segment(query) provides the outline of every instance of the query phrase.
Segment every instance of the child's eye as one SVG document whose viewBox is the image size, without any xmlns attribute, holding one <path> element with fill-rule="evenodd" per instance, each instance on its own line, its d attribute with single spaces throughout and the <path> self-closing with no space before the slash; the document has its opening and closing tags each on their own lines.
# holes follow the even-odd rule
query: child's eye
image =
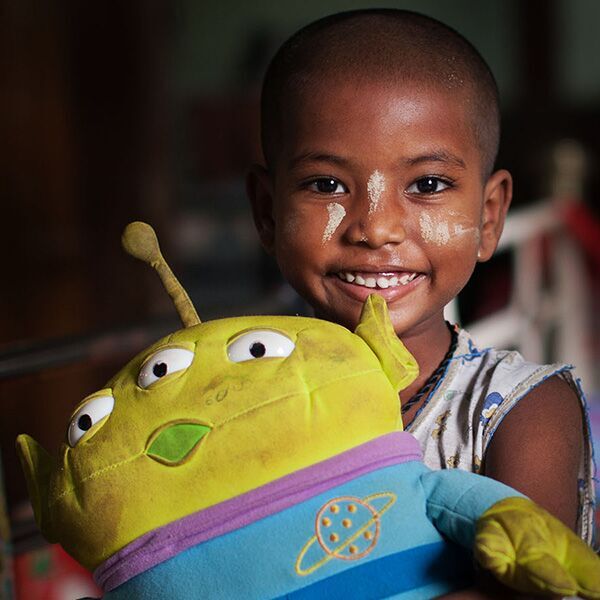
<svg viewBox="0 0 600 600">
<path fill-rule="evenodd" d="M 438 193 L 453 186 L 450 182 L 434 176 L 429 176 L 420 178 L 413 183 L 407 190 L 408 193 L 417 194 L 433 194 Z"/>
<path fill-rule="evenodd" d="M 338 180 L 332 177 L 321 177 L 308 182 L 307 187 L 309 190 L 323 194 L 338 194 L 347 193 L 347 188 Z"/>
</svg>

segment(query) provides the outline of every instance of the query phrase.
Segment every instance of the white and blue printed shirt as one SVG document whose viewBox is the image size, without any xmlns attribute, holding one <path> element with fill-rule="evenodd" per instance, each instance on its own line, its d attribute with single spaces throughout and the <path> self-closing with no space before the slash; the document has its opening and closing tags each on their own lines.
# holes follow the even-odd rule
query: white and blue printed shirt
<svg viewBox="0 0 600 600">
<path fill-rule="evenodd" d="M 528 362 L 517 351 L 501 351 L 490 348 L 478 349 L 466 330 L 460 330 L 457 347 L 445 373 L 407 430 L 415 436 L 422 445 L 425 464 L 433 469 L 456 468 L 479 473 L 492 437 L 505 416 L 530 391 L 549 377 L 560 376 L 572 387 L 580 400 L 584 424 L 585 443 L 578 474 L 579 490 L 579 511 L 577 529 L 580 536 L 588 543 L 592 543 L 595 494 L 594 489 L 594 465 L 590 430 L 585 399 L 578 381 L 573 377 L 571 365 L 561 364 L 540 365 Z"/>
</svg>

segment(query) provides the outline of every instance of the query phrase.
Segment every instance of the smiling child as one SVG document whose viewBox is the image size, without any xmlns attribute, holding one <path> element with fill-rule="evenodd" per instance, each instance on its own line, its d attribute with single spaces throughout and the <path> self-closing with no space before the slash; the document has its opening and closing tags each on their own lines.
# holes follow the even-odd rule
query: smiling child
<svg viewBox="0 0 600 600">
<path fill-rule="evenodd" d="M 425 16 L 401 10 L 381 9 L 336 14 L 311 24 L 286 41 L 273 60 L 265 77 L 262 102 L 262 129 L 265 166 L 254 166 L 248 178 L 248 190 L 261 243 L 276 259 L 285 278 L 314 309 L 316 316 L 355 328 L 365 297 L 374 292 L 386 299 L 395 331 L 420 364 L 420 377 L 401 394 L 405 428 L 420 440 L 427 465 L 436 468 L 460 468 L 489 475 L 523 492 L 591 541 L 593 500 L 591 452 L 583 399 L 567 365 L 538 365 L 527 362 L 517 353 L 478 348 L 465 331 L 449 327 L 443 316 L 444 307 L 465 286 L 477 262 L 487 261 L 496 249 L 512 194 L 512 178 L 506 170 L 494 170 L 500 130 L 497 86 L 491 72 L 477 51 L 455 31 Z"/>
</svg>

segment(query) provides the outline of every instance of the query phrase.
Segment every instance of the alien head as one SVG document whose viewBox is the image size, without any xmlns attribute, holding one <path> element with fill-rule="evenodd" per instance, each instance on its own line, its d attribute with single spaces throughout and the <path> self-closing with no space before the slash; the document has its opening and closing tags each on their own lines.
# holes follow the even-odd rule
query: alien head
<svg viewBox="0 0 600 600">
<path fill-rule="evenodd" d="M 133 359 L 99 391 L 90 395 L 75 408 L 57 459 L 52 457 L 27 434 L 16 440 L 38 524 L 49 541 L 58 543 L 90 570 L 142 534 L 345 451 L 381 435 L 402 428 L 398 392 L 416 378 L 417 364 L 394 333 L 384 300 L 374 294 L 366 301 L 355 333 L 333 323 L 305 317 L 237 317 L 201 323 L 189 299 L 163 260 L 151 228 L 138 222 L 129 226 L 124 237 L 125 248 L 157 269 L 177 307 L 186 327 L 160 340 Z"/>
</svg>

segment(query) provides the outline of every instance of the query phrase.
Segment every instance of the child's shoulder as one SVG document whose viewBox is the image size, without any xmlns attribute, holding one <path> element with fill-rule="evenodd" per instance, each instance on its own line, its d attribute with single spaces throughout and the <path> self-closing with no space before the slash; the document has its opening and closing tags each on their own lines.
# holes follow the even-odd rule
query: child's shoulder
<svg viewBox="0 0 600 600">
<path fill-rule="evenodd" d="M 450 434 L 451 422 L 455 423 L 456 434 L 464 445 L 474 442 L 480 458 L 503 419 L 523 400 L 523 398 L 540 386 L 561 391 L 569 390 L 569 395 L 583 405 L 583 397 L 572 375 L 572 366 L 564 363 L 542 365 L 525 360 L 519 352 L 479 346 L 465 330 L 459 330 L 457 347 L 444 375 L 420 412 L 415 418 L 411 429 L 417 430 L 427 427 L 436 435 L 432 428 L 444 421 L 444 433 Z"/>
<path fill-rule="evenodd" d="M 571 365 L 560 363 L 542 365 L 526 361 L 519 352 L 478 347 L 466 331 L 460 330 L 456 351 L 445 375 L 430 399 L 409 429 L 422 443 L 426 463 L 435 468 L 457 467 L 484 473 L 511 485 L 531 496 L 565 521 L 574 522 L 577 516 L 579 533 L 589 540 L 591 506 L 593 499 L 591 440 L 586 414 L 585 399 L 578 383 L 573 376 Z M 572 490 L 572 494 L 556 493 L 559 488 Z"/>
<path fill-rule="evenodd" d="M 452 365 L 448 370 L 446 386 L 451 389 L 464 392 L 462 401 L 468 403 L 470 415 L 480 421 L 483 426 L 483 445 L 487 446 L 502 421 L 525 397 L 532 398 L 542 396 L 549 396 L 543 407 L 539 404 L 533 407 L 533 412 L 538 409 L 546 413 L 550 408 L 550 397 L 567 395 L 576 404 L 584 405 L 584 398 L 578 383 L 573 375 L 573 366 L 566 363 L 539 364 L 527 360 L 517 351 L 492 348 L 480 348 L 466 330 L 459 330 L 459 341 Z"/>
</svg>

